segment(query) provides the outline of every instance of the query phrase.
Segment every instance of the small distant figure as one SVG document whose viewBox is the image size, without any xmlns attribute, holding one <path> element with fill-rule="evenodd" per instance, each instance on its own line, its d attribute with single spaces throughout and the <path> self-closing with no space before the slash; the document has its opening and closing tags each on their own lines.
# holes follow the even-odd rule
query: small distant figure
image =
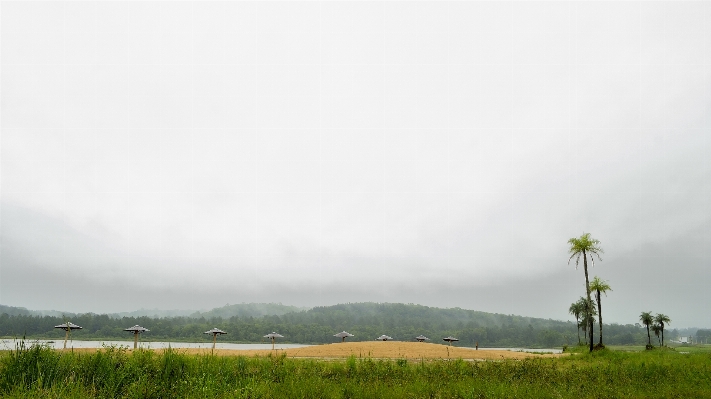
<svg viewBox="0 0 711 399">
<path fill-rule="evenodd" d="M 475 345 L 475 350 L 478 350 L 478 340 Z"/>
</svg>

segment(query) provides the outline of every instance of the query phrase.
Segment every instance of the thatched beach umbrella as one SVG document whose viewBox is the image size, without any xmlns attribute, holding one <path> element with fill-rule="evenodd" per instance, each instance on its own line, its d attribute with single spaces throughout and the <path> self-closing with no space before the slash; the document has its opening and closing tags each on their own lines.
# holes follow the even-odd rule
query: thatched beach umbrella
<svg viewBox="0 0 711 399">
<path fill-rule="evenodd" d="M 272 343 L 272 348 L 274 351 L 274 345 L 276 337 L 277 338 L 283 338 L 283 336 L 275 332 L 273 332 L 271 333 L 266 335 L 263 337 L 271 339 Z"/>
<path fill-rule="evenodd" d="M 134 335 L 134 349 L 138 348 L 137 347 L 137 343 L 139 334 L 141 333 L 151 331 L 147 329 L 138 325 L 134 326 L 126 329 L 124 329 L 124 331 L 128 331 L 133 333 Z"/>
<path fill-rule="evenodd" d="M 206 334 L 213 334 L 213 344 L 212 348 L 214 351 L 216 343 L 216 338 L 218 335 L 227 334 L 227 333 L 219 329 L 215 328 L 212 329 L 205 332 L 203 333 Z"/>
<path fill-rule="evenodd" d="M 355 336 L 345 331 L 343 331 L 343 332 L 335 334 L 334 337 L 337 337 L 342 338 L 342 342 L 345 342 L 345 338 L 347 337 L 351 337 Z"/>
<path fill-rule="evenodd" d="M 71 331 L 72 330 L 82 329 L 83 328 L 68 321 L 66 323 L 55 326 L 54 328 L 62 329 L 66 331 L 65 332 L 64 349 L 66 349 L 66 344 Z"/>
<path fill-rule="evenodd" d="M 419 342 L 424 342 L 426 340 L 431 340 L 423 335 L 420 335 L 414 338 L 414 339 L 418 341 Z"/>
<path fill-rule="evenodd" d="M 393 338 L 386 335 L 381 335 L 380 337 L 376 338 L 376 340 L 385 341 L 392 340 Z"/>
<path fill-rule="evenodd" d="M 443 339 L 443 340 L 449 342 L 450 347 L 452 345 L 450 344 L 454 341 L 459 341 L 458 339 L 451 336 L 448 337 L 444 338 Z"/>
</svg>

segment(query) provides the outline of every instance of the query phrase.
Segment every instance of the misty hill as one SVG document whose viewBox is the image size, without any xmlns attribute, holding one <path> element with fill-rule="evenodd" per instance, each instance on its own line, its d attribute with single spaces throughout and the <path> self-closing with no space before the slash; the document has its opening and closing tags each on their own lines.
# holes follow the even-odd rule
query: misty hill
<svg viewBox="0 0 711 399">
<path fill-rule="evenodd" d="M 349 303 L 330 306 L 315 307 L 305 311 L 300 308 L 276 304 L 251 304 L 229 305 L 204 312 L 195 312 L 187 316 L 168 317 L 128 316 L 117 318 L 107 315 L 85 314 L 73 316 L 71 321 L 85 328 L 73 334 L 74 339 L 130 339 L 122 329 L 138 324 L 152 330 L 141 339 L 148 340 L 174 340 L 200 342 L 211 339 L 202 332 L 217 327 L 229 333 L 220 339 L 224 342 L 241 342 L 246 343 L 265 342 L 263 335 L 275 330 L 286 337 L 280 341 L 287 343 L 316 344 L 334 342 L 333 334 L 345 330 L 355 335 L 350 341 L 370 341 L 384 333 L 398 340 L 410 340 L 421 333 L 436 342 L 449 335 L 459 338 L 461 346 L 504 347 L 549 347 L 577 344 L 577 330 L 574 323 L 554 320 L 483 312 L 458 308 L 447 309 L 410 304 L 388 303 Z M 0 336 L 61 339 L 63 332 L 52 327 L 65 321 L 60 317 L 5 313 L 0 315 Z M 646 330 L 632 324 L 622 325 L 605 325 L 605 342 L 609 344 L 645 344 Z M 664 336 L 671 338 L 677 335 L 675 330 L 669 330 Z M 258 315 L 264 313 L 283 313 Z"/>
<path fill-rule="evenodd" d="M 112 313 L 108 315 L 113 318 L 134 317 L 147 317 L 154 318 L 177 317 L 186 317 L 196 312 L 195 310 L 184 310 L 176 309 L 172 310 L 152 309 L 142 309 L 144 308 L 138 310 L 129 312 L 124 312 Z"/>
<path fill-rule="evenodd" d="M 108 313 L 108 317 L 117 319 L 146 317 L 153 318 L 168 318 L 183 317 L 213 319 L 214 318 L 221 318 L 228 319 L 232 317 L 237 317 L 241 318 L 250 317 L 256 318 L 271 315 L 283 315 L 287 313 L 302 312 L 309 308 L 284 305 L 277 303 L 243 303 L 241 304 L 227 305 L 209 310 L 179 309 L 168 310 L 158 309 L 143 309 L 127 312 Z M 49 310 L 32 310 L 22 307 L 16 307 L 4 305 L 0 305 L 0 315 L 4 313 L 12 316 L 21 315 L 45 316 L 75 318 L 78 314 L 76 313 L 63 311 Z"/>
<path fill-rule="evenodd" d="M 20 315 L 51 316 L 61 317 L 63 315 L 69 315 L 73 316 L 74 314 L 72 313 L 53 310 L 29 310 L 23 307 L 17 307 L 4 305 L 0 305 L 0 315 L 5 313 L 12 316 L 16 315 Z"/>
<path fill-rule="evenodd" d="M 17 307 L 2 305 L 0 305 L 0 314 L 7 314 L 11 316 L 20 315 L 32 315 L 35 314 L 31 311 L 23 307 Z"/>
<path fill-rule="evenodd" d="M 244 318 L 249 317 L 256 318 L 271 315 L 281 315 L 292 312 L 300 312 L 309 309 L 274 303 L 243 303 L 241 304 L 227 304 L 224 306 L 207 310 L 195 311 L 197 310 L 181 310 L 141 309 L 136 311 L 115 313 L 108 315 L 113 318 L 132 317 L 169 318 L 179 317 L 200 318 L 210 319 L 219 318 L 228 319 L 232 317 Z"/>
<path fill-rule="evenodd" d="M 194 318 L 198 318 L 202 317 L 206 319 L 219 318 L 228 319 L 232 317 L 244 318 L 248 317 L 257 318 L 270 315 L 280 316 L 289 313 L 297 313 L 302 312 L 308 309 L 294 306 L 284 305 L 280 303 L 243 303 L 241 304 L 225 305 L 225 306 L 202 312 L 192 312 L 189 316 Z"/>
<path fill-rule="evenodd" d="M 334 327 L 341 325 L 359 325 L 357 324 L 388 326 L 402 326 L 407 325 L 415 327 L 427 328 L 431 326 L 438 326 L 444 328 L 455 328 L 500 327 L 504 325 L 532 325 L 538 327 L 550 327 L 569 326 L 570 323 L 556 320 L 490 313 L 459 308 L 441 308 L 412 304 L 390 303 L 351 303 L 328 306 L 315 307 L 298 316 L 286 314 L 284 318 L 321 324 L 325 323 Z"/>
</svg>

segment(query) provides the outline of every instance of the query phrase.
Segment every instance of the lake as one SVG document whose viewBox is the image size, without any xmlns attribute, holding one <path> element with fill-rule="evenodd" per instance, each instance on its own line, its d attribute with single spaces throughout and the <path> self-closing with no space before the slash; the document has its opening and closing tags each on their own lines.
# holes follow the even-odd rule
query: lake
<svg viewBox="0 0 711 399">
<path fill-rule="evenodd" d="M 184 342 L 144 341 L 139 341 L 139 347 L 149 349 L 161 349 L 169 347 L 178 349 L 193 348 L 199 348 L 212 349 L 212 342 L 204 342 L 200 343 Z M 105 346 L 122 346 L 128 348 L 133 348 L 133 341 L 97 341 L 69 340 L 67 343 L 67 348 L 101 348 Z M 251 350 L 272 349 L 271 343 L 247 344 L 221 343 L 218 341 L 215 349 L 247 350 Z M 515 348 L 484 348 L 480 347 L 479 350 L 505 350 L 538 353 L 562 353 L 562 349 L 553 349 L 549 348 L 543 349 Z M 26 342 L 44 344 L 55 349 L 62 349 L 64 340 L 28 340 Z M 0 350 L 5 350 L 14 349 L 16 340 L 10 339 L 2 339 L 0 342 Z M 313 345 L 295 344 L 283 344 L 275 343 L 275 349 L 285 349 L 306 347 Z M 476 348 L 465 347 L 465 348 L 474 350 Z"/>
<path fill-rule="evenodd" d="M 212 349 L 212 342 L 197 343 L 185 342 L 142 341 L 138 342 L 139 347 L 149 349 L 160 349 L 169 347 L 182 349 L 189 348 L 201 348 Z M 101 348 L 105 346 L 121 346 L 129 348 L 133 348 L 133 341 L 97 341 L 69 340 L 67 343 L 67 348 Z M 216 345 L 216 349 L 248 350 L 253 349 L 272 349 L 271 343 L 255 344 L 245 344 L 221 343 L 218 341 Z M 62 349 L 64 344 L 64 340 L 29 340 L 28 338 L 27 342 L 33 344 L 43 344 L 55 349 Z M 0 342 L 0 350 L 14 349 L 16 340 L 10 339 L 2 339 Z M 305 347 L 311 345 L 293 344 L 283 344 L 275 343 L 275 349 L 285 349 Z"/>
</svg>

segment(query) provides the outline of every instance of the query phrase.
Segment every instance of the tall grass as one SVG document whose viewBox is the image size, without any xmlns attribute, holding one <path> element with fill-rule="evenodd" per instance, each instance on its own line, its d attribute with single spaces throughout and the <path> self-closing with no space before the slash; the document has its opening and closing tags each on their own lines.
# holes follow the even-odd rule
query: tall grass
<svg viewBox="0 0 711 399">
<path fill-rule="evenodd" d="M 79 353 L 57 351 L 41 346 L 28 346 L 21 342 L 16 349 L 0 355 L 0 396 L 12 398 L 46 397 L 65 398 L 402 398 L 692 398 L 711 398 L 711 354 L 679 354 L 672 351 L 641 353 L 626 353 L 603 351 L 557 359 L 534 358 L 529 360 L 490 362 L 381 360 L 351 357 L 343 361 L 293 359 L 277 356 L 256 358 L 203 355 L 189 355 L 170 349 L 163 352 L 140 350 L 130 352 L 113 346 L 94 353 Z"/>
</svg>

